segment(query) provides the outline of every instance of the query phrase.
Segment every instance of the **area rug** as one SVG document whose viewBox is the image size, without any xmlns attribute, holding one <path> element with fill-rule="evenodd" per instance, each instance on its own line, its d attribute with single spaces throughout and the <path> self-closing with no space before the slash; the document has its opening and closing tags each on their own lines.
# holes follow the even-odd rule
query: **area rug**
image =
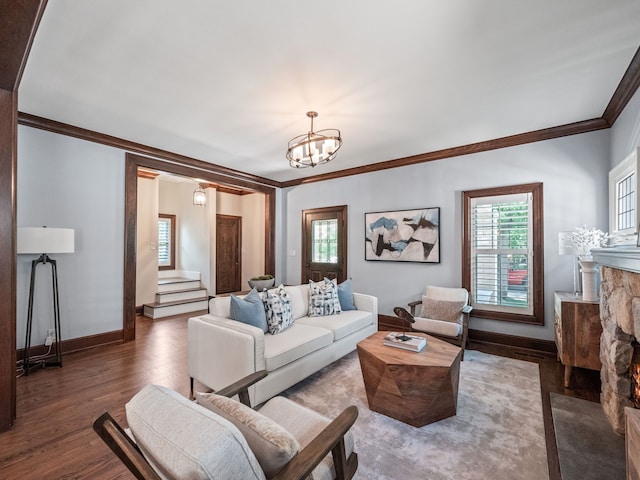
<svg viewBox="0 0 640 480">
<path fill-rule="evenodd" d="M 614 432 L 604 413 L 601 404 L 553 393 L 551 395 L 552 413 L 562 480 L 599 480 L 604 479 L 613 480 L 626 478 L 625 439 Z"/>
<path fill-rule="evenodd" d="M 334 417 L 350 404 L 357 405 L 360 415 L 352 429 L 359 458 L 359 467 L 355 478 L 363 480 L 380 479 L 428 479 L 432 480 L 467 479 L 515 480 L 520 479 L 540 480 L 549 478 L 544 433 L 538 364 L 500 357 L 468 350 L 461 364 L 457 415 L 423 427 L 417 428 L 369 410 L 357 354 L 353 352 L 284 392 L 284 395 L 329 417 Z"/>
</svg>

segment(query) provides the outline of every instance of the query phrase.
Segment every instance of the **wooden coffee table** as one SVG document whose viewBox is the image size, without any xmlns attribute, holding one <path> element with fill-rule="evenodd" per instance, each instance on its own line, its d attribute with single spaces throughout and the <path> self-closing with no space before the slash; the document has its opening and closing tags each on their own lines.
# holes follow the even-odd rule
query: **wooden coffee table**
<svg viewBox="0 0 640 480">
<path fill-rule="evenodd" d="M 424 336 L 427 340 L 427 346 L 419 353 L 383 345 L 383 339 L 389 332 L 379 331 L 357 344 L 357 348 L 369 406 L 370 409 L 414 426 L 419 427 L 456 415 L 460 363 L 462 350 L 458 347 L 428 335 L 411 331 L 412 335 Z"/>
</svg>

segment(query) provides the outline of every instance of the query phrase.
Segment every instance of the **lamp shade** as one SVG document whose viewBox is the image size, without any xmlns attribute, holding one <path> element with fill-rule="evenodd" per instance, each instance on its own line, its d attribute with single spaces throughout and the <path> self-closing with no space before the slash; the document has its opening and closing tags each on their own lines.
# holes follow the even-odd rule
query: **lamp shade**
<svg viewBox="0 0 640 480">
<path fill-rule="evenodd" d="M 75 248 L 74 235 L 74 229 L 60 228 L 36 227 L 19 227 L 17 230 L 17 254 L 31 254 L 74 253 Z"/>
</svg>

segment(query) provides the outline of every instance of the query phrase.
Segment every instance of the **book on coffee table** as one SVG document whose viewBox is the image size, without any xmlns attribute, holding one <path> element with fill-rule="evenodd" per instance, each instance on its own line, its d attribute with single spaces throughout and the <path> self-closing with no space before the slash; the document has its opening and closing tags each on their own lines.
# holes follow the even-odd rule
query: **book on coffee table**
<svg viewBox="0 0 640 480">
<path fill-rule="evenodd" d="M 399 332 L 391 332 L 384 337 L 384 345 L 400 348 L 416 352 L 423 350 L 426 345 L 426 339 L 422 337 L 407 334 Z M 403 339 L 405 337 L 408 339 Z"/>
</svg>

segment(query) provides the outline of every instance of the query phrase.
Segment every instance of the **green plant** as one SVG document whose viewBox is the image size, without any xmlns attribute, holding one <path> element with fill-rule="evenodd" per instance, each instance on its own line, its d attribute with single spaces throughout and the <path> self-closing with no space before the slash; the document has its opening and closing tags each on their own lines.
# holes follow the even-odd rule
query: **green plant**
<svg viewBox="0 0 640 480">
<path fill-rule="evenodd" d="M 274 277 L 273 275 L 267 274 L 269 275 L 265 275 L 254 277 L 250 279 L 251 281 L 268 280 L 273 279 Z"/>
</svg>

